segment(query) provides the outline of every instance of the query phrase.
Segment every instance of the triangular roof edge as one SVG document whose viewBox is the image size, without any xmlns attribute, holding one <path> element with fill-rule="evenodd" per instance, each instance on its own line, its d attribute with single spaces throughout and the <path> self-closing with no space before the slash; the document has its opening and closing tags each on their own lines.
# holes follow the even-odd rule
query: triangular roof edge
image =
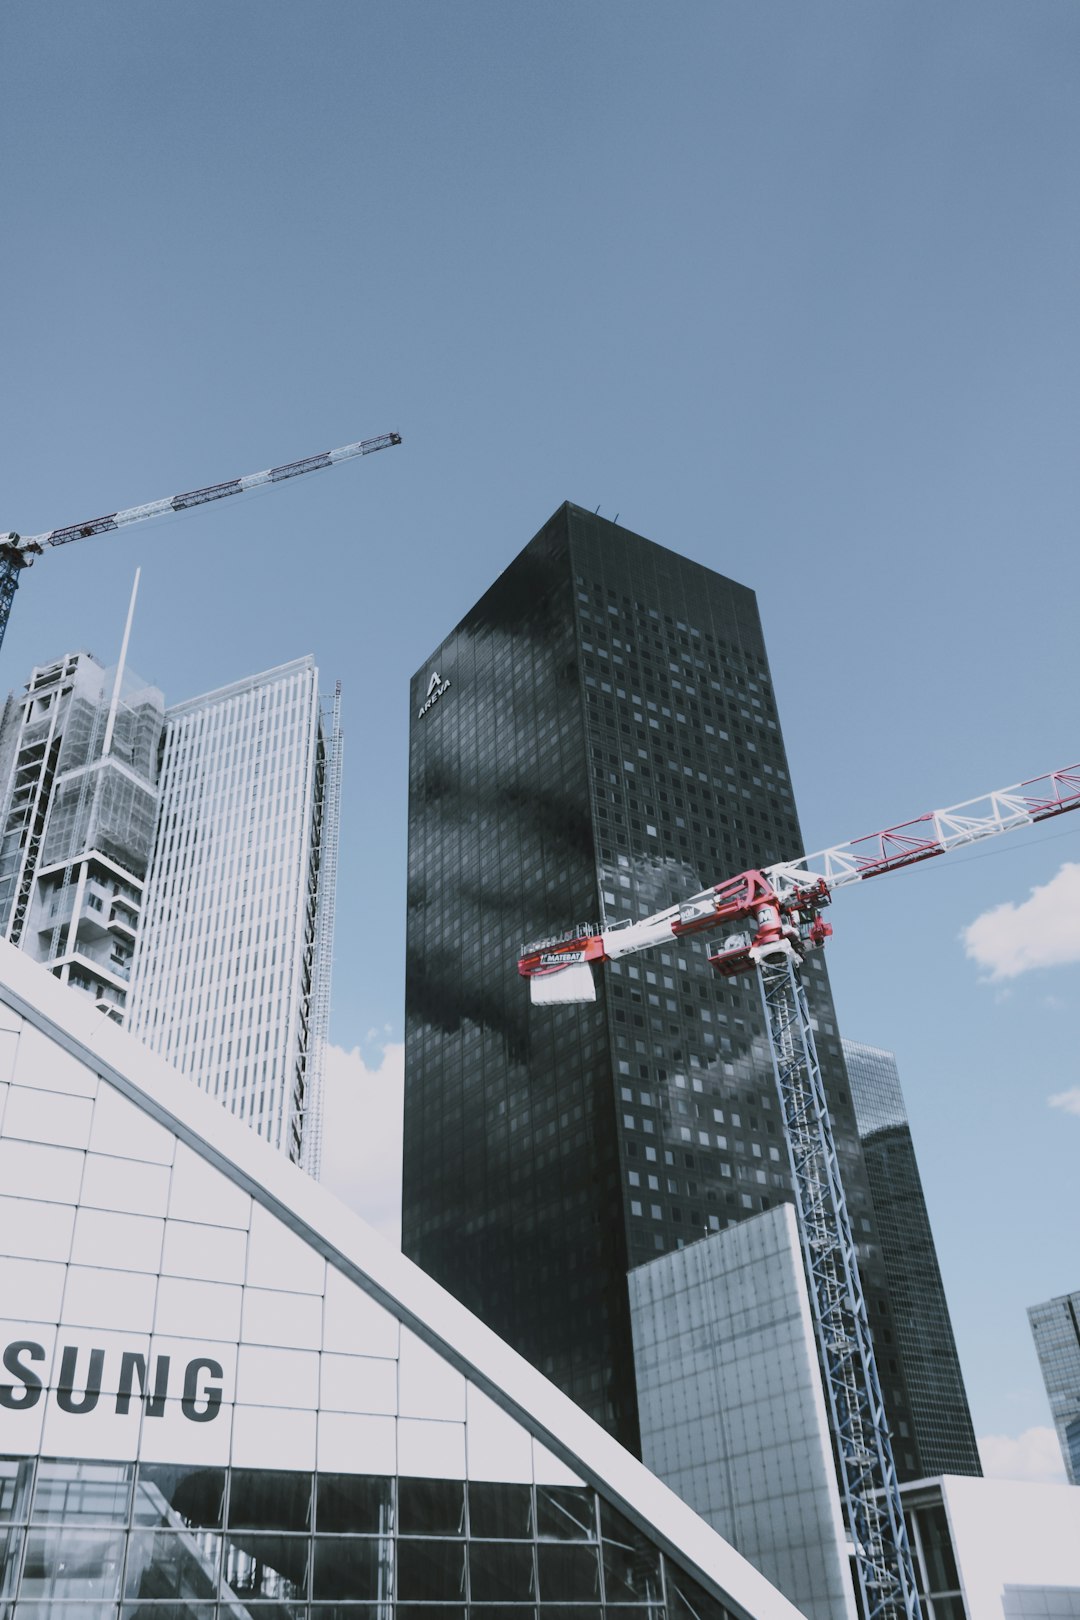
<svg viewBox="0 0 1080 1620">
<path fill-rule="evenodd" d="M 600 1492 L 690 1574 L 744 1620 L 802 1620 L 801 1612 L 708 1524 L 557 1387 L 338 1198 L 310 1178 L 192 1082 L 18 949 L 0 940 L 0 1000 L 109 1083 L 247 1193 L 491 1397 L 562 1462 Z"/>
</svg>

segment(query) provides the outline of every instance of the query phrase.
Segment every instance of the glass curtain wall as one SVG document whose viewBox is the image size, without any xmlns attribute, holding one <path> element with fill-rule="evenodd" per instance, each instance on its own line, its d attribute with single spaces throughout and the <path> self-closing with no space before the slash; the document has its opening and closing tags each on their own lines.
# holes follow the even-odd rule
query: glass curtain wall
<svg viewBox="0 0 1080 1620">
<path fill-rule="evenodd" d="M 732 1616 L 592 1488 L 211 1468 L 194 1465 L 141 1464 L 0 1458 L 0 1620 L 268 1620 L 465 1620 L 470 1610 L 485 1620 L 603 1620 L 606 1612 L 630 1620 L 733 1620 Z"/>
</svg>

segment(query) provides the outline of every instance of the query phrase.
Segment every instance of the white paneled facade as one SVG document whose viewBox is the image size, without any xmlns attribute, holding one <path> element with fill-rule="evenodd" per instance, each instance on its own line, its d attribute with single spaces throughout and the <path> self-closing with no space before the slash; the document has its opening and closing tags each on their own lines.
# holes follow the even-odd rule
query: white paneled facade
<svg viewBox="0 0 1080 1620">
<path fill-rule="evenodd" d="M 793 1209 L 785 1204 L 633 1270 L 629 1281 L 643 1459 L 652 1470 L 728 1538 L 812 1620 L 855 1620 L 855 1605 L 808 1298 Z"/>
<path fill-rule="evenodd" d="M 772 1586 L 541 1376 L 339 1204 L 126 1035 L 9 948 L 0 949 L 0 1541 L 0 1611 L 18 1620 L 42 1620 L 78 1598 L 80 1619 L 236 1620 L 254 1602 L 287 1604 L 250 1612 L 331 1620 L 330 1603 L 377 1603 L 382 1619 L 464 1620 L 468 1609 L 542 1620 L 553 1603 L 599 1620 L 616 1601 L 656 1620 L 797 1620 L 796 1611 Z"/>
<path fill-rule="evenodd" d="M 325 913 L 333 898 L 320 889 L 320 874 L 332 870 L 337 827 L 326 796 L 327 749 L 338 746 L 322 732 L 317 669 L 307 657 L 167 710 L 160 784 L 161 810 L 137 950 L 127 1023 L 155 1052 L 190 1076 L 277 1148 L 316 1173 L 326 996 L 319 994 L 319 977 L 330 969 Z"/>
</svg>

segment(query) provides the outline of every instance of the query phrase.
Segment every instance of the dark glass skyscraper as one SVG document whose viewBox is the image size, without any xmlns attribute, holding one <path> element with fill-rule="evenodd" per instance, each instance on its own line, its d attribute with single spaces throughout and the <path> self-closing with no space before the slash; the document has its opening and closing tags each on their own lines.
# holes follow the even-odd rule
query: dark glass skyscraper
<svg viewBox="0 0 1080 1620">
<path fill-rule="evenodd" d="M 870 1188 L 911 1415 L 911 1441 L 920 1475 L 981 1475 L 982 1471 L 895 1058 L 891 1052 L 844 1040 L 843 1049 Z"/>
<path fill-rule="evenodd" d="M 755 597 L 748 589 L 573 505 L 563 506 L 425 663 L 412 682 L 403 1248 L 636 1452 L 639 1442 L 626 1273 L 630 1267 L 792 1196 L 758 988 L 752 979 L 719 980 L 708 964 L 706 943 L 691 940 L 605 968 L 594 1005 L 532 1009 L 515 967 L 521 943 L 584 924 L 642 917 L 729 875 L 803 852 Z M 824 963 L 813 958 L 807 972 L 840 1156 L 894 1435 L 911 1434 L 910 1414 Z M 915 1476 L 916 1454 L 898 1440 L 900 1476 Z"/>
</svg>

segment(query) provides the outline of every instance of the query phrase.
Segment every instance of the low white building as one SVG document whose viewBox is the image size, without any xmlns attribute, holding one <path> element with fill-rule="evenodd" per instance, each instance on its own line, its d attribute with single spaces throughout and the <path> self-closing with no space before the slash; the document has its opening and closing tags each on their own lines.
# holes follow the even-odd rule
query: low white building
<svg viewBox="0 0 1080 1620">
<path fill-rule="evenodd" d="M 923 1599 L 925 1620 L 1080 1620 L 1080 1490 L 1070 1486 L 943 1475 L 939 1479 L 902 1486 Z"/>
<path fill-rule="evenodd" d="M 749 1563 L 555 1387 L 357 1217 L 144 1046 L 18 951 L 1 945 L 0 974 L 0 1613 L 40 1620 L 444 1620 L 799 1620 L 799 1612 Z"/>
</svg>

